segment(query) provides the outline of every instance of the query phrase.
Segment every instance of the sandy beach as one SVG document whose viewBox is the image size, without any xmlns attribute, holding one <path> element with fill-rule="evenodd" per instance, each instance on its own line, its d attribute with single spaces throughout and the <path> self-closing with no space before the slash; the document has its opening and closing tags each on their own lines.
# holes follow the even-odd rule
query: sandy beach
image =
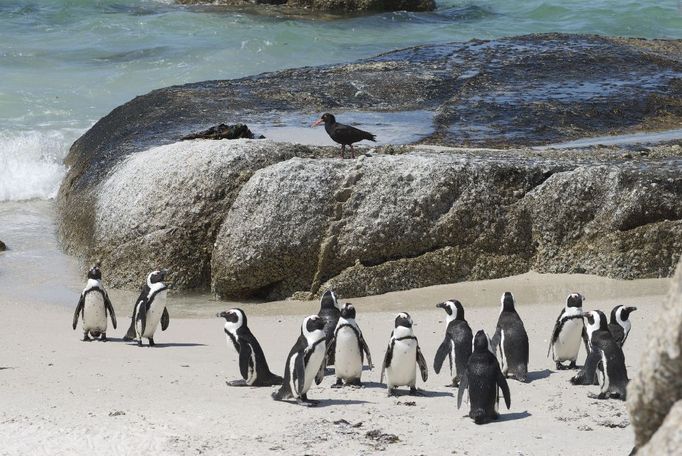
<svg viewBox="0 0 682 456">
<path fill-rule="evenodd" d="M 180 298 L 170 299 L 171 324 L 166 332 L 156 334 L 157 348 L 141 348 L 119 340 L 127 328 L 130 304 L 114 293 L 119 322 L 118 330 L 109 332 L 110 342 L 80 342 L 81 332 L 71 330 L 72 308 L 33 301 L 5 299 L 0 327 L 3 350 L 0 359 L 0 455 L 46 454 L 57 455 L 96 453 L 115 455 L 142 453 L 161 455 L 278 454 L 313 455 L 378 453 L 406 455 L 475 454 L 627 454 L 633 446 L 633 434 L 623 401 L 590 399 L 599 387 L 578 387 L 568 384 L 572 371 L 555 371 L 553 362 L 546 358 L 548 338 L 567 291 L 581 291 L 588 297 L 584 308 L 609 310 L 617 303 L 639 307 L 632 315 L 633 328 L 624 349 L 629 375 L 636 373 L 642 348 L 651 330 L 646 318 L 657 313 L 668 287 L 668 279 L 620 281 L 581 275 L 542 275 L 530 273 L 518 277 L 438 286 L 351 300 L 358 310 L 357 320 L 365 335 L 377 368 L 363 373 L 364 389 L 330 389 L 334 376 L 328 374 L 321 385 L 312 387 L 308 397 L 322 401 L 315 409 L 271 400 L 271 388 L 228 388 L 224 380 L 239 378 L 236 352 L 226 344 L 221 319 L 213 317 L 215 308 L 229 308 L 231 304 L 214 302 L 188 311 Z M 523 384 L 510 379 L 511 410 L 501 409 L 501 420 L 480 427 L 467 417 L 468 403 L 456 409 L 456 389 L 444 386 L 451 380 L 446 368 L 437 376 L 431 369 L 427 383 L 418 383 L 425 396 L 387 398 L 385 386 L 379 383 L 380 366 L 397 311 L 410 311 L 415 322 L 415 332 L 430 366 L 444 333 L 444 312 L 434 305 L 448 297 L 461 299 L 471 328 L 493 331 L 499 310 L 499 294 L 507 289 L 516 293 L 518 309 L 530 337 L 530 382 Z M 241 305 L 249 316 L 249 326 L 260 341 L 273 371 L 282 374 L 285 357 L 298 334 L 303 316 L 316 312 L 317 302 L 286 302 Z M 581 348 L 580 364 L 585 355 Z"/>
</svg>

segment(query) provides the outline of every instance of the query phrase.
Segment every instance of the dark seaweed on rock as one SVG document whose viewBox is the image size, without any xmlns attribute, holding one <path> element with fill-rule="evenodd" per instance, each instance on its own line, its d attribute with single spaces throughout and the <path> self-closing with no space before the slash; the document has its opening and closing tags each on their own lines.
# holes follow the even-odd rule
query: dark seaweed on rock
<svg viewBox="0 0 682 456">
<path fill-rule="evenodd" d="M 239 123 L 239 124 L 232 125 L 220 124 L 209 128 L 209 129 L 183 136 L 180 140 L 205 139 L 219 140 L 226 139 L 230 140 L 242 138 L 250 139 L 254 139 L 254 135 L 250 130 L 247 125 Z"/>
</svg>

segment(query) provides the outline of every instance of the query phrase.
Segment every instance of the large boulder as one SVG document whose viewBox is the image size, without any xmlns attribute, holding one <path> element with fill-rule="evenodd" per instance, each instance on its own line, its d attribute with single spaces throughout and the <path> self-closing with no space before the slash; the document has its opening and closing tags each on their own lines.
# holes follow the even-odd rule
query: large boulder
<svg viewBox="0 0 682 456">
<path fill-rule="evenodd" d="M 680 451 L 682 443 L 682 260 L 672 280 L 672 285 L 662 311 L 656 317 L 652 326 L 653 332 L 648 344 L 644 350 L 638 373 L 629 384 L 627 405 L 635 432 L 635 447 L 644 447 L 641 454 L 674 454 Z"/>
</svg>

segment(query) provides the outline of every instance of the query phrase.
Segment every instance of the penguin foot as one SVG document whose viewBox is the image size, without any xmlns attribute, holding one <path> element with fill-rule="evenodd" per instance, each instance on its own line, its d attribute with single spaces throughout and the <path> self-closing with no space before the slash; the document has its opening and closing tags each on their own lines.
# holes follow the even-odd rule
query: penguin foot
<svg viewBox="0 0 682 456">
<path fill-rule="evenodd" d="M 609 397 L 609 395 L 607 393 L 601 392 L 596 397 L 596 399 L 602 400 L 610 398 Z"/>
<path fill-rule="evenodd" d="M 153 338 L 148 338 L 149 346 L 150 347 L 151 347 L 155 346 L 155 342 L 154 342 Z"/>
<path fill-rule="evenodd" d="M 577 364 L 576 366 L 576 361 L 574 360 L 575 361 L 571 361 L 567 368 L 568 369 L 575 370 L 573 369 L 578 369 Z"/>
<path fill-rule="evenodd" d="M 106 333 L 102 333 L 100 337 L 100 341 L 103 342 L 107 342 L 108 339 L 107 338 Z"/>
<path fill-rule="evenodd" d="M 341 378 L 337 378 L 337 379 L 336 383 L 331 386 L 331 388 L 338 389 L 343 387 L 343 382 Z"/>
<path fill-rule="evenodd" d="M 409 395 L 414 396 L 424 396 L 424 393 L 415 387 L 411 387 L 410 390 Z"/>
<path fill-rule="evenodd" d="M 389 386 L 388 391 L 388 397 L 397 397 L 398 395 L 395 389 L 396 388 L 390 388 Z"/>
<path fill-rule="evenodd" d="M 142 338 L 140 337 L 137 342 L 138 342 L 138 346 L 141 347 L 142 345 Z"/>
<path fill-rule="evenodd" d="M 567 370 L 568 368 L 564 366 L 561 362 L 556 362 L 556 369 L 559 370 Z"/>
<path fill-rule="evenodd" d="M 234 387 L 250 386 L 246 383 L 246 381 L 242 379 L 238 380 L 230 381 L 226 381 L 227 386 Z"/>
<path fill-rule="evenodd" d="M 85 332 L 82 341 L 85 342 L 89 342 L 93 340 L 89 337 L 87 332 Z"/>
<path fill-rule="evenodd" d="M 305 405 L 309 407 L 314 407 L 318 405 L 320 401 L 319 400 L 315 400 L 309 399 L 304 393 L 298 400 L 299 405 Z"/>
<path fill-rule="evenodd" d="M 363 385 L 360 379 L 358 378 L 346 382 L 346 385 L 356 389 L 361 388 L 363 388 Z"/>
</svg>

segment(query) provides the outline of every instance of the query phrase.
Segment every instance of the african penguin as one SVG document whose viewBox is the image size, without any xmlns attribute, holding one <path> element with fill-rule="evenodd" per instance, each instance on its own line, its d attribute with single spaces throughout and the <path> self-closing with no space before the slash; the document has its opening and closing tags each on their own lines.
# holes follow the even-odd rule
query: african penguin
<svg viewBox="0 0 682 456">
<path fill-rule="evenodd" d="M 382 383 L 386 373 L 388 397 L 395 395 L 395 387 L 404 385 L 409 386 L 411 395 L 418 395 L 419 391 L 416 387 L 416 364 L 420 368 L 422 380 L 426 382 L 428 375 L 428 368 L 412 328 L 413 322 L 408 312 L 401 312 L 395 319 L 394 326 L 383 362 L 380 380 Z"/>
<path fill-rule="evenodd" d="M 335 352 L 334 348 L 332 344 L 332 339 L 339 319 L 342 306 L 338 301 L 336 294 L 331 290 L 326 290 L 321 298 L 320 305 L 320 309 L 318 313 L 325 323 L 324 329 L 326 340 L 326 344 L 328 348 L 328 354 L 327 365 L 331 366 L 335 364 L 334 360 Z"/>
<path fill-rule="evenodd" d="M 101 282 L 101 271 L 98 262 L 88 271 L 87 278 L 87 283 L 80 296 L 80 298 L 74 313 L 72 326 L 75 331 L 79 316 L 82 316 L 83 341 L 91 341 L 90 336 L 94 338 L 100 338 L 101 341 L 106 341 L 107 321 L 107 314 L 109 314 L 114 328 L 117 329 L 117 321 L 113 307 L 106 291 Z"/>
<path fill-rule="evenodd" d="M 166 304 L 167 285 L 163 282 L 167 273 L 167 270 L 157 270 L 148 274 L 146 281 L 143 286 L 141 293 L 134 306 L 131 320 L 131 324 L 123 340 L 132 340 L 137 338 L 139 346 L 142 346 L 142 337 L 148 338 L 149 346 L 155 346 L 153 337 L 159 322 L 161 323 L 161 329 L 164 331 L 168 328 L 170 319 Z"/>
<path fill-rule="evenodd" d="M 235 308 L 217 314 L 216 316 L 224 318 L 226 322 L 224 326 L 224 331 L 228 340 L 228 346 L 230 341 L 239 355 L 239 367 L 243 380 L 227 381 L 228 386 L 269 386 L 282 384 L 282 377 L 281 377 L 270 372 L 264 353 L 258 341 L 247 326 L 247 318 L 243 310 Z"/>
<path fill-rule="evenodd" d="M 277 392 L 272 394 L 273 399 L 277 400 L 296 399 L 299 404 L 306 405 L 316 405 L 319 401 L 309 400 L 306 394 L 314 381 L 319 385 L 324 377 L 326 346 L 326 341 L 324 329 L 326 323 L 319 315 L 311 315 L 304 319 L 301 328 L 301 333 L 288 355 L 285 367 L 284 379 L 281 387 Z"/>
<path fill-rule="evenodd" d="M 600 377 L 601 383 L 601 390 L 598 399 L 618 398 L 622 400 L 626 400 L 626 389 L 628 382 L 628 378 L 623 351 L 609 331 L 606 316 L 600 311 L 591 311 L 584 314 L 585 325 L 589 340 L 590 350 L 583 369 L 571 379 L 571 383 L 582 385 L 592 385 L 595 377 Z"/>
<path fill-rule="evenodd" d="M 584 330 L 582 306 L 584 298 L 580 293 L 572 293 L 567 298 L 565 306 L 555 323 L 549 345 L 547 355 L 548 357 L 551 351 L 557 370 L 572 369 L 576 369 L 576 362 Z M 567 367 L 562 364 L 563 361 L 570 361 Z M 588 343 L 585 337 L 585 343 Z"/>
<path fill-rule="evenodd" d="M 617 344 L 621 347 L 623 346 L 631 328 L 631 323 L 629 319 L 630 313 L 638 309 L 635 307 L 626 307 L 622 305 L 618 305 L 611 310 L 610 321 L 608 328 Z"/>
<path fill-rule="evenodd" d="M 346 303 L 341 311 L 339 320 L 334 333 L 334 336 L 328 350 L 335 349 L 335 374 L 337 378 L 336 384 L 331 388 L 340 388 L 345 380 L 346 385 L 361 386 L 361 377 L 363 365 L 363 354 L 366 354 L 370 370 L 373 366 L 369 349 L 364 339 L 361 331 L 355 319 L 356 313 L 354 306 L 350 303 Z"/>
<path fill-rule="evenodd" d="M 445 309 L 446 315 L 446 324 L 445 339 L 440 345 L 436 353 L 434 360 L 434 369 L 437 375 L 439 373 L 446 355 L 449 361 L 450 373 L 452 376 L 452 367 L 454 358 L 455 370 L 455 375 L 452 379 L 452 386 L 458 386 L 462 375 L 466 369 L 467 364 L 472 351 L 473 334 L 471 329 L 464 317 L 464 310 L 462 305 L 458 300 L 454 299 L 437 304 L 436 307 Z"/>
<path fill-rule="evenodd" d="M 502 295 L 501 302 L 501 309 L 497 324 L 496 331 L 492 340 L 492 345 L 495 350 L 499 349 L 501 361 L 501 367 L 502 371 L 505 376 L 510 376 L 522 382 L 526 382 L 529 357 L 529 343 L 527 334 L 523 323 L 515 308 L 515 301 L 511 292 L 506 292 Z"/>
<path fill-rule="evenodd" d="M 482 424 L 498 418 L 499 387 L 502 391 L 507 409 L 509 409 L 511 403 L 509 386 L 495 356 L 489 349 L 489 340 L 484 330 L 479 330 L 474 339 L 474 346 L 459 387 L 457 402 L 457 408 L 460 409 L 465 390 L 469 391 L 470 410 L 469 415 L 476 424 Z"/>
</svg>

